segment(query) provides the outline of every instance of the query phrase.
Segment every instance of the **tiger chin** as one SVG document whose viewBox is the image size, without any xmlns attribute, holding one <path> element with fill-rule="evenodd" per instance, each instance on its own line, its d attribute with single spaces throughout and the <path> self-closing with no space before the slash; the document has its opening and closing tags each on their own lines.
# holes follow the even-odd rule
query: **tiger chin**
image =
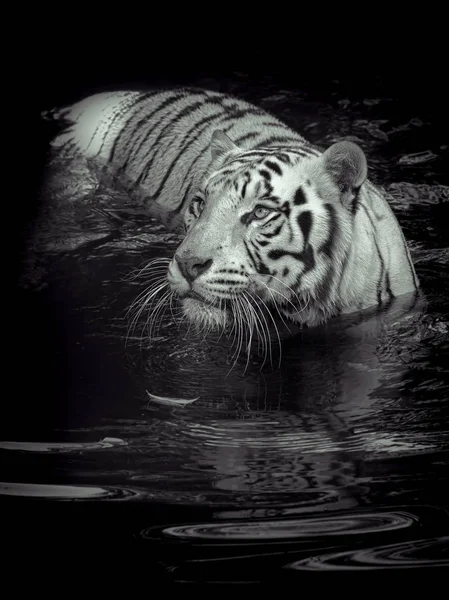
<svg viewBox="0 0 449 600">
<path fill-rule="evenodd" d="M 419 284 L 401 228 L 382 190 L 369 181 L 367 160 L 360 146 L 348 141 L 336 142 L 324 151 L 315 147 L 280 119 L 259 107 L 226 94 L 194 88 L 164 90 L 105 92 L 84 99 L 74 105 L 45 113 L 45 117 L 62 122 L 62 130 L 52 142 L 53 151 L 60 156 L 82 156 L 114 171 L 133 199 L 172 230 L 182 227 L 186 234 L 171 260 L 164 285 L 157 280 L 141 304 L 148 308 L 157 291 L 169 285 L 170 294 L 178 296 L 186 319 L 204 329 L 236 327 L 239 336 L 244 325 L 263 334 L 273 318 L 287 318 L 300 325 L 315 326 L 336 316 L 390 303 L 396 297 L 418 291 Z M 159 302 L 153 312 L 156 320 L 159 314 Z M 161 267 L 154 267 L 154 273 L 159 277 Z"/>
</svg>

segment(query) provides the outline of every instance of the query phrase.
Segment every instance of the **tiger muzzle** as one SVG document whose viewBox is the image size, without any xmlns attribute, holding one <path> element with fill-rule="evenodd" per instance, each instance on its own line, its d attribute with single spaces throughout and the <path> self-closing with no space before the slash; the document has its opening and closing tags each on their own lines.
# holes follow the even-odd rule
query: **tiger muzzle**
<svg viewBox="0 0 449 600">
<path fill-rule="evenodd" d="M 196 256 L 188 256 L 186 257 L 175 255 L 175 259 L 182 274 L 185 279 L 189 284 L 193 283 L 199 276 L 205 272 L 211 267 L 213 260 L 211 259 L 204 260 Z"/>
</svg>

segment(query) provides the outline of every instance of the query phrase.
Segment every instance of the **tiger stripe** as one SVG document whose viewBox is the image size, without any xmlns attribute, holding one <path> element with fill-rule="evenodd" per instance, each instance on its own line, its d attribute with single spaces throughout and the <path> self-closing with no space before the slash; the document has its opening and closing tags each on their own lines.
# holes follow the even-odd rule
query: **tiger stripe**
<svg viewBox="0 0 449 600">
<path fill-rule="evenodd" d="M 141 95 L 134 100 L 126 110 L 126 113 L 131 112 L 131 117 L 124 125 L 121 132 L 118 135 L 112 146 L 110 153 L 110 160 L 115 161 L 116 152 L 122 138 L 123 132 L 128 131 L 129 124 L 136 119 L 135 109 L 140 105 L 141 105 L 152 97 L 154 97 L 157 92 L 148 92 Z M 123 110 L 117 113 L 111 123 L 111 127 L 113 127 L 115 122 L 119 119 L 124 116 Z M 139 128 L 139 123 L 137 128 L 133 127 L 131 135 L 131 139 L 133 139 Z M 101 143 L 99 151 L 100 155 L 103 149 L 105 140 Z M 140 106 L 140 110 L 137 111 L 137 115 L 142 114 L 144 107 Z M 145 115 L 143 122 L 149 118 L 149 115 Z M 128 134 L 125 138 L 129 139 Z"/>
</svg>

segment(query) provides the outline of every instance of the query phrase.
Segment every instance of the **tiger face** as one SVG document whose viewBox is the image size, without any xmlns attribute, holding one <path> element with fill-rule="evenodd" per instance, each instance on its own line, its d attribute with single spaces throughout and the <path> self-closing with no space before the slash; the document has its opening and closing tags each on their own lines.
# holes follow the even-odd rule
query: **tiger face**
<svg viewBox="0 0 449 600">
<path fill-rule="evenodd" d="M 310 311 L 311 306 L 320 307 L 323 315 L 335 302 L 338 285 L 338 276 L 351 243 L 352 221 L 350 207 L 367 175 L 365 156 L 359 147 L 349 142 L 337 142 L 322 154 L 297 152 L 293 149 L 264 149 L 248 151 L 240 150 L 223 132 L 215 132 L 212 142 L 213 170 L 205 179 L 201 188 L 192 200 L 185 214 L 186 235 L 170 263 L 167 278 L 172 291 L 180 298 L 184 313 L 190 321 L 213 328 L 230 326 L 237 312 L 244 321 L 255 306 L 273 308 L 299 323 L 304 309 Z"/>
</svg>

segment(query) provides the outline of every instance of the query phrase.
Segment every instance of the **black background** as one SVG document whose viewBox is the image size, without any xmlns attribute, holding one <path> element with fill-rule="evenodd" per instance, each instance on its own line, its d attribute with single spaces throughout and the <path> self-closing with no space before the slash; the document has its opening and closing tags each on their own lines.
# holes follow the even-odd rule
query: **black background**
<svg viewBox="0 0 449 600">
<path fill-rule="evenodd" d="M 170 17 L 157 16 L 153 5 L 142 5 L 128 24 L 123 22 L 112 30 L 107 22 L 91 23 L 89 8 L 69 4 L 65 10 L 76 14 L 76 23 L 72 14 L 54 22 L 54 16 L 40 14 L 33 25 L 33 16 L 27 15 L 33 35 L 21 31 L 15 40 L 14 51 L 25 53 L 25 59 L 11 78 L 11 92 L 6 92 L 7 102 L 5 128 L 12 130 L 9 175 L 13 189 L 8 194 L 9 216 L 4 223 L 11 235 L 3 275 L 11 268 L 12 286 L 20 273 L 24 231 L 36 213 L 37 203 L 51 130 L 40 122 L 39 113 L 55 105 L 76 100 L 87 94 L 103 90 L 170 83 L 195 85 L 204 78 L 219 81 L 223 92 L 236 72 L 245 74 L 249 83 L 263 79 L 272 85 L 315 93 L 319 99 L 326 98 L 337 85 L 350 100 L 378 96 L 393 96 L 443 127 L 447 127 L 447 66 L 443 44 L 445 37 L 435 27 L 443 17 L 433 14 L 428 24 L 420 19 L 415 23 L 403 22 L 391 27 L 387 35 L 383 24 L 367 29 L 369 6 L 359 7 L 343 23 L 331 22 L 324 31 L 322 22 L 327 10 L 323 5 L 320 19 L 309 20 L 297 14 L 298 7 L 291 5 L 260 5 L 258 11 L 261 22 L 246 24 L 229 7 L 222 5 L 204 5 L 204 11 L 212 16 L 212 24 L 197 23 L 195 29 L 179 15 L 175 4 Z M 22 335 L 17 336 L 12 294 L 8 294 L 11 304 L 6 326 L 12 326 L 10 340 L 12 364 L 16 364 L 26 353 Z M 218 31 L 216 24 L 225 9 L 233 24 Z M 115 12 L 120 21 L 122 7 L 109 5 L 108 12 Z M 235 45 L 243 39 L 249 43 L 244 51 Z M 284 21 L 293 26 L 293 32 L 284 31 Z M 49 556 L 49 569 L 55 564 L 55 557 Z M 105 582 L 113 576 L 104 571 Z M 18 399 L 21 383 L 17 380 Z M 391 15 L 383 15 L 386 22 Z"/>
</svg>

